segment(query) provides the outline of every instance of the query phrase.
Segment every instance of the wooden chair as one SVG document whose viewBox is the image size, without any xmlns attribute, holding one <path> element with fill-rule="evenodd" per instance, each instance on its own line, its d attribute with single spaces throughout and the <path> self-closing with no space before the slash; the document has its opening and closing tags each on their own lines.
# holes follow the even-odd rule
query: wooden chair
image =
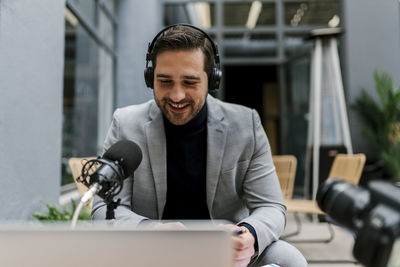
<svg viewBox="0 0 400 267">
<path fill-rule="evenodd" d="M 328 178 L 339 178 L 349 183 L 356 185 L 358 184 L 361 176 L 364 165 L 365 165 L 366 157 L 363 153 L 358 154 L 340 154 L 336 155 L 331 168 Z M 286 199 L 285 203 L 288 212 L 293 212 L 295 216 L 296 226 L 297 227 L 295 231 L 284 236 L 283 239 L 299 234 L 301 231 L 301 222 L 298 216 L 298 213 L 314 214 L 319 215 L 324 215 L 324 212 L 318 207 L 317 202 L 313 200 L 295 199 Z M 334 237 L 334 232 L 332 227 L 329 222 L 328 225 L 330 236 L 328 239 L 319 240 L 293 240 L 289 242 L 323 242 L 327 243 L 331 241 Z"/>
<path fill-rule="evenodd" d="M 292 197 L 297 165 L 297 160 L 295 156 L 291 155 L 274 155 L 272 157 L 273 161 L 280 184 L 282 192 L 284 199 L 291 199 Z"/>
<path fill-rule="evenodd" d="M 76 180 L 81 174 L 82 168 L 85 163 L 89 160 L 95 159 L 95 157 L 83 157 L 81 158 L 73 157 L 68 160 L 68 165 L 71 171 L 73 178 L 74 182 L 81 197 L 83 196 L 83 195 L 88 189 L 86 186 Z M 90 203 L 90 207 L 92 203 L 92 201 L 91 200 Z"/>
</svg>

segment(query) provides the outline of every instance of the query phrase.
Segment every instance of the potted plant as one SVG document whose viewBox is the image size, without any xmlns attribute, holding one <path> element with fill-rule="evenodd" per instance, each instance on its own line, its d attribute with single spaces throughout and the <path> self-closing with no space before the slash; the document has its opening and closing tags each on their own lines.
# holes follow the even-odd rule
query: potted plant
<svg viewBox="0 0 400 267">
<path fill-rule="evenodd" d="M 357 99 L 353 107 L 362 118 L 361 131 L 366 138 L 378 151 L 380 161 L 383 166 L 390 174 L 393 180 L 400 183 L 400 88 L 394 89 L 392 78 L 387 73 L 379 73 L 375 71 L 374 76 L 376 88 L 375 88 L 378 95 L 378 101 L 368 94 L 366 90 L 362 89 L 361 97 Z"/>
<path fill-rule="evenodd" d="M 76 201 L 72 200 L 71 201 L 71 206 L 69 207 L 65 205 L 59 208 L 55 205 L 45 204 L 48 210 L 46 214 L 35 213 L 31 215 L 36 219 L 40 221 L 68 221 L 72 220 L 73 216 L 74 213 L 77 207 Z M 86 206 L 81 212 L 79 215 L 78 220 L 90 220 L 90 210 L 88 206 Z"/>
</svg>

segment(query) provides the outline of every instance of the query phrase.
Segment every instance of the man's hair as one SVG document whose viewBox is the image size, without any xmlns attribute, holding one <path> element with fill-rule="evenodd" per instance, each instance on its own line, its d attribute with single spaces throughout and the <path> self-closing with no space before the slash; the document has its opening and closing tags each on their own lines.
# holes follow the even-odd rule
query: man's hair
<svg viewBox="0 0 400 267">
<path fill-rule="evenodd" d="M 200 48 L 202 50 L 204 57 L 204 70 L 209 78 L 214 66 L 214 52 L 213 47 L 209 39 L 200 31 L 194 28 L 182 25 L 178 25 L 168 29 L 158 37 L 154 44 L 153 48 L 151 52 L 151 58 L 153 69 L 155 69 L 156 65 L 156 58 L 158 54 L 162 52 L 167 51 L 191 50 Z"/>
</svg>

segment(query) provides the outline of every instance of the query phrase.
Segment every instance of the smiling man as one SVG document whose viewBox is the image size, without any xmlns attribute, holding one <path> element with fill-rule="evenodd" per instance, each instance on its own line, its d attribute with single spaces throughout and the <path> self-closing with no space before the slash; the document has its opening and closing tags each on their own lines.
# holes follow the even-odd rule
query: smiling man
<svg viewBox="0 0 400 267">
<path fill-rule="evenodd" d="M 169 122 L 175 125 L 181 125 L 185 124 L 194 118 L 200 111 L 204 105 L 207 96 L 208 88 L 207 84 L 208 80 L 207 75 L 204 70 L 204 55 L 200 48 L 186 51 L 165 51 L 158 54 L 157 59 L 157 66 L 155 70 L 154 97 L 157 104 Z"/>
<path fill-rule="evenodd" d="M 139 224 L 162 220 L 173 220 L 172 226 L 179 227 L 178 221 L 188 219 L 222 219 L 234 222 L 224 227 L 241 234 L 233 237 L 235 248 L 235 266 L 258 266 L 273 263 L 283 266 L 307 266 L 306 261 L 296 248 L 283 241 L 278 240 L 285 226 L 285 209 L 267 138 L 256 111 L 239 105 L 225 103 L 212 97 L 208 92 L 218 88 L 221 77 L 217 47 L 206 33 L 199 29 L 189 25 L 175 25 L 162 30 L 149 45 L 145 73 L 145 79 L 147 86 L 154 89 L 154 99 L 144 104 L 131 106 L 116 110 L 104 145 L 105 151 L 118 140 L 130 140 L 135 142 L 142 148 L 143 160 L 133 176 L 125 180 L 123 189 L 119 196 L 122 205 L 115 210 L 115 220 L 128 220 L 132 223 Z M 101 199 L 95 198 L 92 213 L 93 219 L 104 219 L 106 210 L 104 203 Z M 159 227 L 170 225 L 159 223 Z"/>
</svg>

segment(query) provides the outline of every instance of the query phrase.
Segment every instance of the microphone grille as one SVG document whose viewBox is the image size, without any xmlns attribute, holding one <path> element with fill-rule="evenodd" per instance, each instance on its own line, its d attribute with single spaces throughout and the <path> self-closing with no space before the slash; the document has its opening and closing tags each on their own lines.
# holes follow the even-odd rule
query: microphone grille
<svg viewBox="0 0 400 267">
<path fill-rule="evenodd" d="M 112 145 L 104 154 L 102 158 L 114 161 L 118 161 L 118 162 L 124 171 L 126 177 L 132 175 L 137 168 L 141 162 L 142 158 L 142 152 L 139 146 L 134 142 L 127 140 L 121 140 Z"/>
</svg>

